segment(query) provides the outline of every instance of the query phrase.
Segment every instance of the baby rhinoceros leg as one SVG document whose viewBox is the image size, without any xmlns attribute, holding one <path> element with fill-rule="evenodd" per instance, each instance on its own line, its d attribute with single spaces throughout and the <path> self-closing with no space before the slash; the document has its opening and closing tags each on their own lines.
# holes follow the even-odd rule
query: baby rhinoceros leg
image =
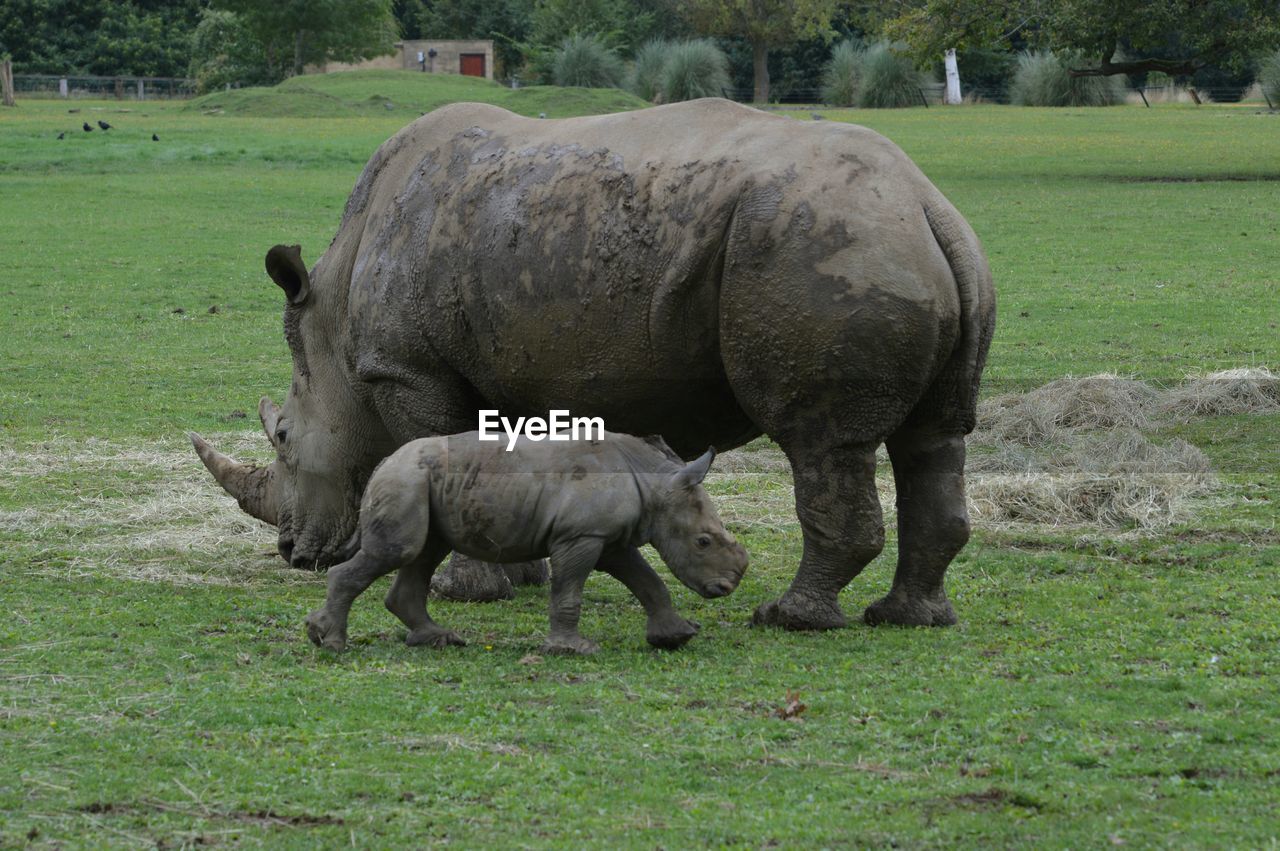
<svg viewBox="0 0 1280 851">
<path fill-rule="evenodd" d="M 375 580 L 400 566 L 394 561 L 369 553 L 362 549 L 352 559 L 328 569 L 328 591 L 325 604 L 307 616 L 305 623 L 310 640 L 318 646 L 337 651 L 343 651 L 347 644 L 347 628 L 349 611 L 354 600 Z"/>
<path fill-rule="evenodd" d="M 553 545 L 551 556 L 550 631 L 541 651 L 550 654 L 589 654 L 597 652 L 599 648 L 596 643 L 580 635 L 578 631 L 583 589 L 586 579 L 599 560 L 603 547 L 601 542 L 592 538 L 581 538 Z"/>
<path fill-rule="evenodd" d="M 467 642 L 455 632 L 440 626 L 433 621 L 427 612 L 426 601 L 433 573 L 449 551 L 448 545 L 429 539 L 417 558 L 400 569 L 385 599 L 386 608 L 404 623 L 409 630 L 405 640 L 408 646 L 429 646 L 433 647 L 464 646 Z"/>
<path fill-rule="evenodd" d="M 429 503 L 424 499 L 419 469 L 387 464 L 376 473 L 367 486 L 360 513 L 360 549 L 352 559 L 329 569 L 328 592 L 324 606 L 311 613 L 306 620 L 308 635 L 314 644 L 334 650 L 342 650 L 346 647 L 348 615 L 353 601 L 378 578 L 397 569 L 405 569 L 393 589 L 388 605 L 401 619 L 427 643 L 452 643 L 425 613 L 425 595 L 431 572 L 448 551 L 428 545 Z M 416 604 L 409 601 L 414 594 L 419 595 Z"/>
<path fill-rule="evenodd" d="M 609 574 L 624 584 L 643 606 L 647 616 L 646 639 L 649 644 L 657 648 L 671 650 L 681 647 L 699 632 L 700 625 L 679 615 L 674 608 L 667 586 L 634 546 L 624 549 L 604 552 L 595 568 Z"/>
</svg>

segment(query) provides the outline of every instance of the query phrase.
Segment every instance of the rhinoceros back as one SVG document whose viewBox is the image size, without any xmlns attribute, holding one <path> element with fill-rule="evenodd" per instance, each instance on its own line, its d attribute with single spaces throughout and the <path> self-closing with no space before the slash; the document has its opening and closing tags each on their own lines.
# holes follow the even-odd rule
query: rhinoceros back
<svg viewBox="0 0 1280 851">
<path fill-rule="evenodd" d="M 353 194 L 335 246 L 350 262 L 348 302 L 351 342 L 363 378 L 374 382 L 409 375 L 450 373 L 466 384 L 467 397 L 514 415 L 542 414 L 553 407 L 604 418 L 610 430 L 664 434 L 681 455 L 740 443 L 760 433 L 762 415 L 734 384 L 772 368 L 772 385 L 787 383 L 786 352 L 778 352 L 778 362 L 726 368 L 726 348 L 759 361 L 759 348 L 723 339 L 728 327 L 738 336 L 769 335 L 769 322 L 805 322 L 819 314 L 856 309 L 834 298 L 864 267 L 872 279 L 891 277 L 903 251 L 879 243 L 920 237 L 933 248 L 894 295 L 940 313 L 942 324 L 957 324 L 955 284 L 924 220 L 924 203 L 938 193 L 897 148 L 870 131 L 831 123 L 809 126 L 716 99 L 622 114 L 555 121 L 528 119 L 485 105 L 461 104 L 436 110 L 408 127 L 378 150 Z M 901 419 L 940 370 L 959 334 L 934 329 L 924 365 L 886 417 Z M 727 325 L 722 301 L 726 263 L 743 270 L 732 299 L 779 306 Z M 843 266 L 823 270 L 824 257 L 841 253 Z M 851 333 L 863 334 L 879 320 L 863 318 Z M 885 376 L 883 385 L 904 386 L 895 376 Z"/>
</svg>

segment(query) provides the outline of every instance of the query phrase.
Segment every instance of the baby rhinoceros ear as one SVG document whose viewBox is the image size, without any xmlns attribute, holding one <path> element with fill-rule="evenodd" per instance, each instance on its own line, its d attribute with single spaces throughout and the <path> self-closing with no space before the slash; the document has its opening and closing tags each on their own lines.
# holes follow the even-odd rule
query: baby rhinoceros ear
<svg viewBox="0 0 1280 851">
<path fill-rule="evenodd" d="M 679 471 L 673 475 L 673 489 L 678 488 L 690 489 L 702 483 L 716 454 L 714 447 L 710 447 L 703 455 L 686 465 Z"/>
</svg>

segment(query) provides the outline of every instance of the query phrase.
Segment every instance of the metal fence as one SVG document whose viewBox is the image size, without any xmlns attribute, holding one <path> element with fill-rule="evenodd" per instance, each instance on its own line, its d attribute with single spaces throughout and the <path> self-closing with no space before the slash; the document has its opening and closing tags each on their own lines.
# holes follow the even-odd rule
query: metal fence
<svg viewBox="0 0 1280 851">
<path fill-rule="evenodd" d="M 36 98 L 85 98 L 129 100 L 179 99 L 196 96 L 195 79 L 125 76 L 117 77 L 14 74 L 14 90 L 19 97 Z M 1126 102 L 1137 106 L 1175 102 L 1192 103 L 1207 102 L 1224 103 L 1245 101 L 1271 108 L 1280 108 L 1280 103 L 1272 103 L 1258 90 L 1227 87 L 1188 88 L 1172 86 L 1149 86 L 1128 89 Z M 816 88 L 796 88 L 786 90 L 778 103 L 769 105 L 774 109 L 800 109 L 822 105 L 821 89 Z M 962 87 L 965 103 L 1009 103 L 1008 91 Z M 927 83 L 920 87 L 920 106 L 932 106 L 944 103 L 945 87 L 944 83 Z M 754 92 L 751 88 L 726 89 L 722 92 L 726 98 L 747 103 L 752 102 Z"/>
<path fill-rule="evenodd" d="M 195 80 L 184 78 L 168 78 L 125 76 L 117 77 L 14 74 L 15 91 L 19 97 L 36 98 L 83 98 L 129 100 L 143 100 L 189 98 L 195 95 Z"/>
</svg>

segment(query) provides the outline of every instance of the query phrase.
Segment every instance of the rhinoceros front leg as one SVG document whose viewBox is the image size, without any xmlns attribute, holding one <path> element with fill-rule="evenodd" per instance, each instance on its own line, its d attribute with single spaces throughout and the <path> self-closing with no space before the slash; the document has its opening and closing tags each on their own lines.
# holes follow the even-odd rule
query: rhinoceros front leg
<svg viewBox="0 0 1280 851">
<path fill-rule="evenodd" d="M 963 476 L 965 453 L 964 437 L 958 434 L 933 434 L 925 432 L 894 435 L 887 444 L 894 473 L 897 495 L 899 534 L 898 563 L 890 593 L 866 609 L 863 620 L 872 625 L 884 623 L 903 625 L 944 626 L 956 623 L 956 615 L 943 587 L 944 575 L 951 561 L 967 542 L 970 532 Z"/>
<path fill-rule="evenodd" d="M 882 513 L 875 485 L 875 444 L 845 445 L 828 446 L 814 445 L 785 447 L 792 464 L 795 483 L 795 501 L 803 535 L 803 556 L 792 584 L 779 600 L 759 605 L 753 617 L 753 624 L 777 626 L 797 630 L 832 629 L 847 625 L 837 595 L 881 550 L 885 542 Z"/>
<path fill-rule="evenodd" d="M 377 557 L 361 549 L 352 559 L 330 568 L 328 572 L 328 591 L 324 605 L 310 614 L 305 622 L 310 640 L 316 645 L 337 651 L 345 649 L 347 642 L 347 628 L 349 612 L 353 601 L 376 579 L 402 566 L 403 562 L 384 557 Z"/>
<path fill-rule="evenodd" d="M 434 647 L 465 646 L 466 641 L 455 632 L 440 626 L 428 614 L 426 603 L 432 575 L 450 549 L 446 544 L 433 542 L 429 539 L 421 554 L 413 561 L 401 567 L 384 601 L 387 609 L 404 623 L 410 629 L 405 641 L 408 646 L 430 646 Z"/>
<path fill-rule="evenodd" d="M 431 589 L 438 595 L 447 599 L 468 602 L 486 602 L 513 598 L 515 594 L 514 587 L 521 585 L 540 585 L 546 583 L 549 570 L 545 559 L 502 565 L 479 561 L 455 552 L 447 566 L 436 574 L 431 583 Z"/>
<path fill-rule="evenodd" d="M 586 579 L 599 560 L 604 546 L 598 539 L 582 538 L 554 546 L 551 555 L 550 630 L 541 652 L 560 654 L 589 654 L 597 652 L 599 648 L 596 643 L 580 635 L 578 631 L 583 589 Z"/>
<path fill-rule="evenodd" d="M 674 608 L 668 587 L 635 547 L 604 552 L 595 569 L 605 572 L 622 582 L 640 602 L 647 614 L 646 639 L 650 645 L 663 649 L 678 649 L 699 632 L 700 625 L 679 615 Z"/>
</svg>

